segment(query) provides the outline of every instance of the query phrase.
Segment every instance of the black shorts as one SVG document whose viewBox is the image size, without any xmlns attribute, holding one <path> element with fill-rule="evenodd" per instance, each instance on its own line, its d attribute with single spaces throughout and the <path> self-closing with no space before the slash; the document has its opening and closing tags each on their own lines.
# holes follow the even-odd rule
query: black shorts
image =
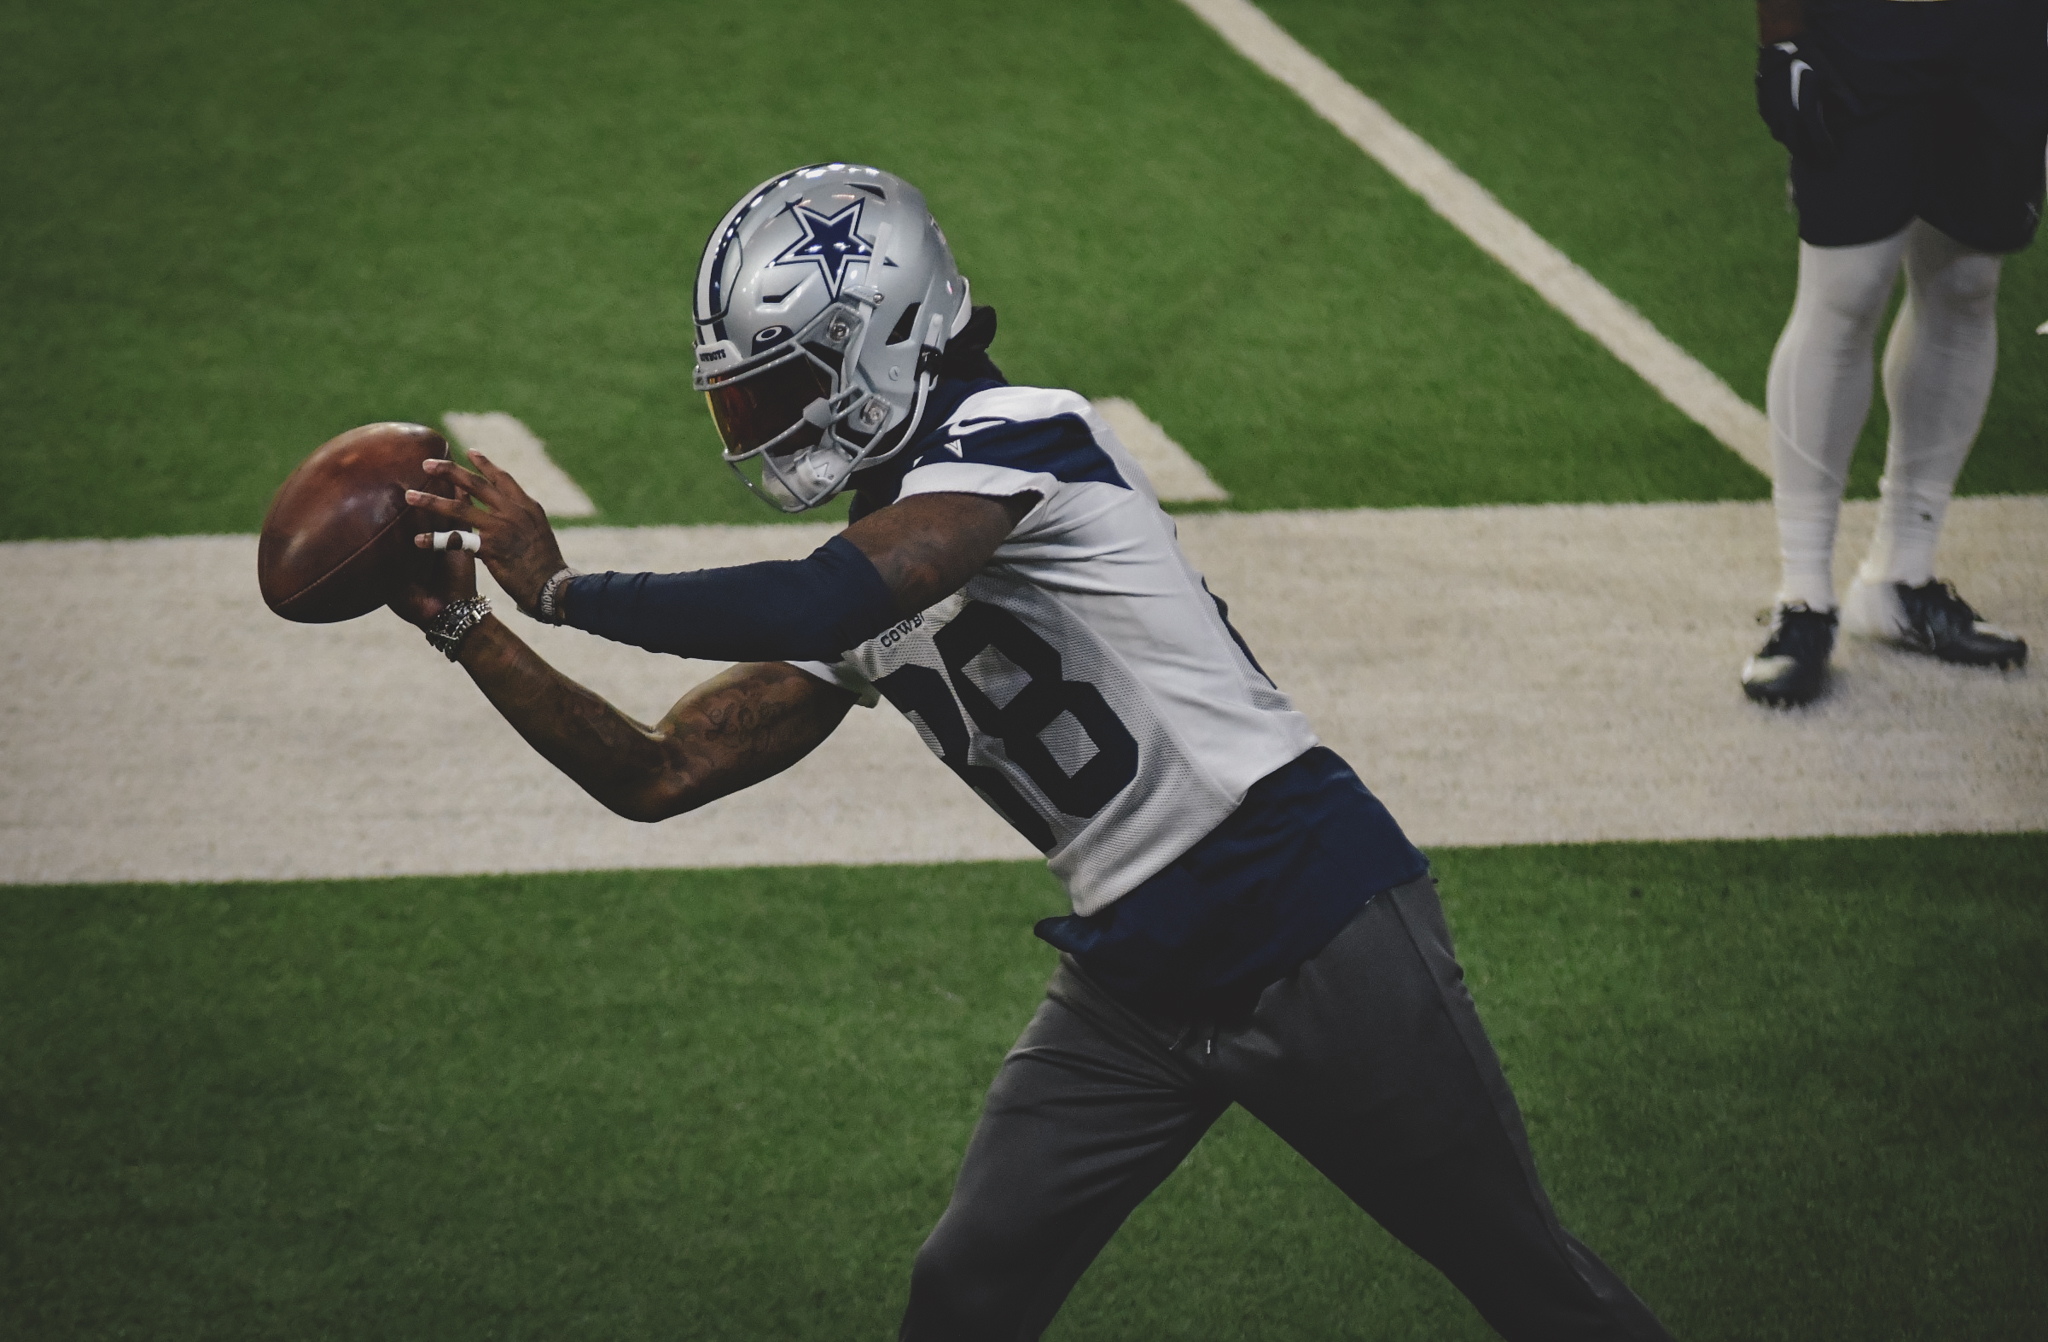
<svg viewBox="0 0 2048 1342">
<path fill-rule="evenodd" d="M 1808 4 L 1809 29 L 1800 46 L 1818 52 L 1847 90 L 1848 99 L 1828 101 L 1839 154 L 1826 168 L 1793 156 L 1791 178 L 1801 240 L 1816 246 L 1852 246 L 1892 236 L 1917 216 L 1967 246 L 1990 252 L 2012 252 L 2028 246 L 2039 224 L 2048 138 L 2048 0 L 1827 0 Z"/>
</svg>

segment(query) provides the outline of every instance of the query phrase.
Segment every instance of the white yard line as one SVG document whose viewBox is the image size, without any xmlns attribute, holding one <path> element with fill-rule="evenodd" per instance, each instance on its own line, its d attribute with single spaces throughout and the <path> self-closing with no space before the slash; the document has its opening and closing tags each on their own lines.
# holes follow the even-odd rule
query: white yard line
<svg viewBox="0 0 2048 1342">
<path fill-rule="evenodd" d="M 1203 466 L 1130 400 L 1124 398 L 1100 398 L 1091 403 L 1142 468 L 1158 499 L 1169 502 L 1224 502 L 1231 496 L 1215 482 Z"/>
<path fill-rule="evenodd" d="M 1300 44 L 1248 0 L 1182 0 L 1256 66 L 1298 94 L 1313 109 L 1474 242 L 1615 355 L 1669 401 L 1767 477 L 1770 473 L 1769 429 L 1762 413 L 1506 208 L 1493 195 Z"/>
<path fill-rule="evenodd" d="M 545 444 L 522 422 L 506 412 L 466 413 L 451 411 L 443 417 L 450 434 L 467 452 L 480 450 L 494 463 L 511 473 L 532 497 L 554 518 L 586 518 L 596 515 L 596 506 L 578 485 L 546 452 Z"/>
<path fill-rule="evenodd" d="M 1736 670 L 1762 637 L 1751 617 L 1773 588 L 1775 546 L 1767 503 L 1219 514 L 1178 519 L 1184 543 L 1265 665 L 1423 845 L 2048 829 L 2048 676 L 1966 670 L 1854 642 L 1838 652 L 1835 692 L 1809 712 L 1768 713 L 1741 698 Z M 253 536 L 26 543 L 0 548 L 0 882 L 175 880 L 1027 857 L 1031 850 L 935 761 L 891 708 L 859 712 L 807 762 L 751 791 L 655 827 L 616 820 L 538 758 L 415 632 L 384 613 L 338 626 L 294 626 L 272 616 L 255 596 Z M 1960 498 L 1952 506 L 1940 563 L 1975 605 L 2041 644 L 2048 635 L 2048 498 Z M 578 567 L 679 569 L 806 554 L 826 527 L 575 529 L 562 538 Z M 711 670 L 510 616 L 514 628 L 559 665 L 646 719 Z M 1846 513 L 1844 555 L 1867 536 L 1874 509 L 1861 502 Z"/>
</svg>

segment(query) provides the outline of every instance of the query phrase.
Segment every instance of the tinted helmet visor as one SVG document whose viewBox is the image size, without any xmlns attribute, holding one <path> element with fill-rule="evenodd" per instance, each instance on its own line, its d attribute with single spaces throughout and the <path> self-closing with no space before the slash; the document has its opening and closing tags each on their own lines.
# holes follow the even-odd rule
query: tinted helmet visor
<svg viewBox="0 0 2048 1342">
<path fill-rule="evenodd" d="M 711 387 L 706 393 L 710 411 L 729 458 L 751 453 L 781 437 L 802 421 L 804 409 L 819 399 L 831 397 L 833 389 L 827 371 L 809 358 L 798 356 Z M 812 427 L 808 433 L 795 436 L 777 451 L 789 451 L 816 442 L 823 431 Z"/>
</svg>

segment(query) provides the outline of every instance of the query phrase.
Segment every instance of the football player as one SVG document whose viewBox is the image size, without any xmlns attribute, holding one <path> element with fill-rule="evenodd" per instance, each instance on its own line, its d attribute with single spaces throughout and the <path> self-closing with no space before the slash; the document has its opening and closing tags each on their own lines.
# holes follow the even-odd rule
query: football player
<svg viewBox="0 0 2048 1342">
<path fill-rule="evenodd" d="M 645 726 L 548 667 L 476 597 L 468 553 L 451 552 L 437 584 L 396 601 L 540 753 L 620 815 L 649 822 L 690 810 L 794 765 L 856 707 L 890 699 L 947 767 L 1042 851 L 1071 896 L 1072 911 L 1035 929 L 1062 954 L 1042 1004 L 996 1075 L 948 1207 L 915 1261 L 902 1337 L 1037 1338 L 1109 1236 L 1234 1101 L 1245 1106 L 1457 1285 L 1500 1332 L 1515 1338 L 1664 1338 L 1657 1320 L 1602 1261 L 1561 1227 L 1538 1180 L 1515 1103 L 1467 992 L 1423 854 L 1265 674 L 1186 558 L 1141 469 L 1081 395 L 1007 384 L 987 354 L 995 313 L 973 305 L 946 240 L 911 184 L 871 167 L 831 163 L 776 175 L 733 206 L 709 241 L 695 283 L 696 374 L 731 464 L 767 502 L 795 513 L 852 490 L 851 525 L 805 559 L 683 574 L 578 574 L 565 565 L 542 510 L 493 463 L 429 466 L 463 497 L 408 496 L 472 532 L 463 537 L 530 614 L 659 652 L 737 662 Z"/>
<path fill-rule="evenodd" d="M 1758 107 L 1772 134 L 1788 148 L 1799 236 L 1796 302 L 1770 364 L 1766 395 L 1783 575 L 1767 642 L 1742 670 L 1748 697 L 1779 708 L 1805 704 L 1821 693 L 1836 627 L 1952 663 L 2006 668 L 2025 664 L 2026 642 L 1984 621 L 1932 567 L 1943 515 L 1987 405 L 1996 365 L 1995 302 L 2001 255 L 2027 247 L 2038 227 L 2048 129 L 2048 0 L 1759 0 Z M 1890 423 L 1877 529 L 1838 613 L 1831 571 L 1837 521 L 1849 464 L 1872 398 L 1874 333 L 1901 268 L 1907 293 L 1887 340 L 1882 371 Z"/>
</svg>

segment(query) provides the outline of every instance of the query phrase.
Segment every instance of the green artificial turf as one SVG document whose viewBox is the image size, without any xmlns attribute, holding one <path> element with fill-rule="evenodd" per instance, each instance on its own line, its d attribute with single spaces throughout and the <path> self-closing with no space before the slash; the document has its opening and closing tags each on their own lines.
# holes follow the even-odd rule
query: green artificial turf
<svg viewBox="0 0 2048 1342">
<path fill-rule="evenodd" d="M 1496 0 L 1268 0 L 1263 7 L 1296 37 L 1495 193 L 1511 209 L 1760 407 L 1769 358 L 1789 311 L 1796 273 L 1796 217 L 1788 209 L 1785 154 L 1756 117 L 1753 88 L 1755 8 L 1679 0 L 1558 0 L 1538 5 L 1501 4 Z M 2000 286 L 2000 366 L 1982 432 L 1957 487 L 1965 493 L 2042 492 L 2048 483 L 2048 341 L 2034 331 L 2048 318 L 2048 260 L 2038 246 L 2007 261 Z M 1852 467 L 1850 492 L 1873 497 L 1883 462 L 1886 408 L 1879 392 Z"/>
<path fill-rule="evenodd" d="M 415 5 L 383 0 L 13 3 L 0 3 L 0 177 L 0 454 L 0 538 L 253 530 L 275 485 L 314 444 L 356 422 L 498 408 L 529 423 L 614 524 L 772 520 L 718 464 L 708 419 L 689 386 L 689 286 L 701 241 L 732 198 L 777 168 L 838 156 L 878 161 L 922 184 L 984 301 L 1005 320 L 995 353 L 1013 379 L 1135 398 L 1250 508 L 1761 496 L 1764 482 L 1452 230 L 1283 89 L 1255 71 L 1173 0 L 1026 5 L 900 0 L 849 15 L 825 1 Z"/>
<path fill-rule="evenodd" d="M 23 1338 L 514 1337 L 853 1338 L 891 1335 L 914 1249 L 942 1207 L 983 1088 L 1051 966 L 1027 927 L 1061 900 L 1037 865 L 985 864 L 218 886 L 10 889 L 0 957 L 0 1331 Z M 2034 1331 L 2048 1303 L 2037 1268 L 2048 1248 L 2038 1197 L 2048 1165 L 2042 1086 L 2045 836 L 1442 850 L 1435 859 L 1472 987 L 1523 1104 L 1537 1157 L 1562 1215 L 1689 1339 L 2010 1338 Z M 1114 1240 L 1048 1336 L 1061 1339 L 1481 1337 L 1485 1331 L 1461 1300 L 1255 1124 L 1233 1113 Z"/>
</svg>

